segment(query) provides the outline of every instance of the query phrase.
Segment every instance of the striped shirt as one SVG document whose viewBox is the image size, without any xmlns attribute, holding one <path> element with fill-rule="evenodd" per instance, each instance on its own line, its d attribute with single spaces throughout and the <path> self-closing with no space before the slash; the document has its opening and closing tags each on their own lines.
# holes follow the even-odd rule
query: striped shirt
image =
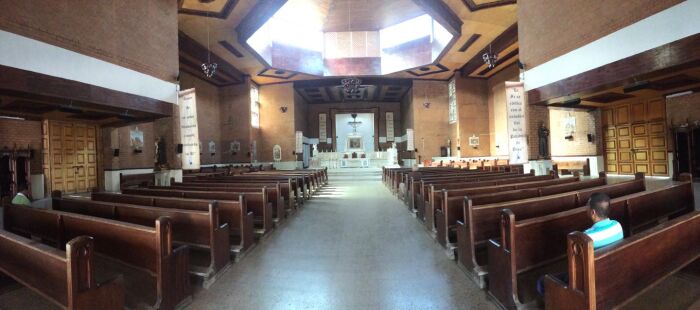
<svg viewBox="0 0 700 310">
<path fill-rule="evenodd" d="M 610 219 L 606 219 L 596 223 L 590 228 L 585 231 L 585 232 L 593 241 L 594 250 L 595 249 L 606 246 L 610 244 L 623 239 L 624 237 L 622 228 L 619 222 Z"/>
</svg>

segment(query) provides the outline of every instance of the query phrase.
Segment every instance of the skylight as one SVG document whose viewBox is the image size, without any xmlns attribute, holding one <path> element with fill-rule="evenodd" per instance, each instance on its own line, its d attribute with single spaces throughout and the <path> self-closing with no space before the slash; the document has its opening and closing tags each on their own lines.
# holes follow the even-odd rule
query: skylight
<svg viewBox="0 0 700 310">
<path fill-rule="evenodd" d="M 453 38 L 452 34 L 428 14 L 423 14 L 378 30 L 323 32 L 323 19 L 312 0 L 290 0 L 247 40 L 248 45 L 259 54 L 269 67 L 322 76 L 357 75 L 382 75 L 430 64 L 435 61 Z"/>
</svg>

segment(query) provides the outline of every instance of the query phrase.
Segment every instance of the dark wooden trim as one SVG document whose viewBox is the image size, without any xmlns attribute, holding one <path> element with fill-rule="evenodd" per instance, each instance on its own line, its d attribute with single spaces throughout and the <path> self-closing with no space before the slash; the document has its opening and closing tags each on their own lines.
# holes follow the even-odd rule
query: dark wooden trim
<svg viewBox="0 0 700 310">
<path fill-rule="evenodd" d="M 413 71 L 419 70 L 423 67 L 429 67 L 432 65 L 422 66 L 420 67 L 415 69 L 406 71 L 408 73 L 415 76 L 424 76 L 429 75 L 446 72 L 450 69 L 444 66 L 439 63 L 433 65 L 439 69 L 440 70 L 433 71 L 429 71 L 425 73 L 417 73 Z"/>
<path fill-rule="evenodd" d="M 238 40 L 242 45 L 247 46 L 246 42 L 253 34 L 256 31 L 276 13 L 288 0 L 260 0 L 262 1 L 257 1 L 254 7 L 250 11 L 236 27 L 235 30 L 238 34 Z"/>
<path fill-rule="evenodd" d="M 422 9 L 437 21 L 451 33 L 456 37 L 461 37 L 461 30 L 463 23 L 460 17 L 455 14 L 442 0 L 412 0 L 416 5 Z"/>
<path fill-rule="evenodd" d="M 182 31 L 178 31 L 179 47 L 179 52 L 188 55 L 192 58 L 203 62 L 206 61 L 209 55 L 209 51 L 206 47 L 202 45 Z M 224 74 L 239 82 L 245 81 L 245 74 L 240 71 L 222 58 L 211 51 L 211 61 L 218 63 L 217 74 Z"/>
<path fill-rule="evenodd" d="M 633 83 L 636 80 L 646 80 L 653 76 L 676 71 L 691 67 L 700 65 L 700 34 L 696 34 L 602 66 L 576 75 L 532 90 L 527 91 L 528 102 L 532 104 L 541 103 L 550 103 L 564 101 L 573 97 L 585 97 L 589 94 Z"/>
<path fill-rule="evenodd" d="M 230 14 L 238 3 L 238 0 L 228 0 L 226 4 L 222 8 L 219 12 L 211 12 L 199 10 L 183 9 L 182 7 L 184 0 L 178 0 L 178 13 L 182 14 L 207 17 L 211 17 L 221 19 L 227 19 Z"/>
<path fill-rule="evenodd" d="M 459 69 L 463 77 L 467 77 L 480 67 L 484 62 L 482 58 L 482 54 L 488 51 L 490 45 L 494 52 L 500 54 L 504 50 L 514 44 L 518 41 L 518 28 L 517 23 L 514 23 L 492 41 L 486 47 L 480 51 Z"/>
<path fill-rule="evenodd" d="M 498 66 L 507 61 L 513 58 L 518 56 L 519 50 L 517 47 L 516 49 L 512 51 L 504 56 L 499 57 L 499 58 L 496 62 L 494 67 L 488 68 L 488 67 L 476 74 L 482 76 L 497 68 Z M 498 70 L 493 74 L 495 74 L 499 72 L 504 68 L 508 66 L 506 66 L 502 68 Z"/>
<path fill-rule="evenodd" d="M 264 68 L 256 75 L 260 76 L 265 77 L 282 79 L 286 80 L 291 78 L 295 76 L 300 73 L 294 71 L 283 69 L 268 68 Z M 273 75 L 267 74 L 268 71 L 272 71 L 273 70 L 281 70 L 286 72 L 284 73 L 291 73 L 291 74 L 283 76 L 277 75 Z"/>
<path fill-rule="evenodd" d="M 225 40 L 222 40 L 218 42 L 220 45 L 230 52 L 235 56 L 239 58 L 243 58 L 244 56 L 239 50 L 235 48 L 232 44 Z"/>
<path fill-rule="evenodd" d="M 110 89 L 76 81 L 0 65 L 0 90 L 16 92 L 44 98 L 50 102 L 52 98 L 60 100 L 71 100 L 125 110 L 139 111 L 154 114 L 158 117 L 167 117 L 172 115 L 172 103 Z M 173 92 L 175 87 L 173 84 Z"/>
<path fill-rule="evenodd" d="M 516 4 L 518 2 L 515 0 L 496 0 L 489 2 L 480 4 L 476 4 L 473 0 L 462 0 L 462 1 L 468 9 L 472 12 L 478 11 L 479 10 L 491 8 L 508 5 L 512 4 Z"/>
<path fill-rule="evenodd" d="M 472 34 L 466 42 L 459 48 L 459 52 L 464 52 L 472 45 L 481 37 L 481 34 L 475 34 Z"/>
</svg>

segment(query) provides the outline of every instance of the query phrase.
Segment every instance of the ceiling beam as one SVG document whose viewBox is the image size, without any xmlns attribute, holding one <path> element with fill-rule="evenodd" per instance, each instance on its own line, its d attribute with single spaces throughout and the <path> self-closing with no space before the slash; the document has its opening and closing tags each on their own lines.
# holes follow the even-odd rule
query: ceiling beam
<svg viewBox="0 0 700 310">
<path fill-rule="evenodd" d="M 482 55 L 489 50 L 489 46 L 492 51 L 498 54 L 518 41 L 518 28 L 517 23 L 514 23 L 492 41 L 483 49 L 468 61 L 465 65 L 460 68 L 461 76 L 467 77 L 484 64 Z"/>
<path fill-rule="evenodd" d="M 211 61 L 217 63 L 217 74 L 222 73 L 230 77 L 236 81 L 234 82 L 243 83 L 245 80 L 245 74 L 243 73 L 226 61 L 208 49 L 180 30 L 178 33 L 179 45 L 179 52 L 187 55 L 194 59 L 196 59 L 201 62 L 206 62 L 210 55 Z"/>
<path fill-rule="evenodd" d="M 436 20 L 448 30 L 452 34 L 457 37 L 461 36 L 462 20 L 441 0 L 413 0 L 413 2 Z"/>
<path fill-rule="evenodd" d="M 238 42 L 246 46 L 245 42 L 266 22 L 288 1 L 286 0 L 259 0 L 246 16 L 242 20 L 235 29 L 238 34 Z"/>
<path fill-rule="evenodd" d="M 576 75 L 532 90 L 527 91 L 527 97 L 530 104 L 555 102 L 582 93 L 593 93 L 630 84 L 640 80 L 648 80 L 655 76 L 669 73 L 700 65 L 700 49 L 696 48 L 700 45 L 700 34 L 696 34 L 602 66 Z"/>
<path fill-rule="evenodd" d="M 21 94 L 25 94 L 44 98 L 48 101 L 55 100 L 74 100 L 99 105 L 110 108 L 139 111 L 156 114 L 162 117 L 171 116 L 173 104 L 155 99 L 114 90 L 76 81 L 0 65 L 0 90 Z"/>
<path fill-rule="evenodd" d="M 515 0 L 495 0 L 488 2 L 478 4 L 473 0 L 462 0 L 465 5 L 472 12 L 478 11 L 479 10 L 491 8 L 508 5 L 512 4 L 516 4 L 518 2 Z"/>
</svg>

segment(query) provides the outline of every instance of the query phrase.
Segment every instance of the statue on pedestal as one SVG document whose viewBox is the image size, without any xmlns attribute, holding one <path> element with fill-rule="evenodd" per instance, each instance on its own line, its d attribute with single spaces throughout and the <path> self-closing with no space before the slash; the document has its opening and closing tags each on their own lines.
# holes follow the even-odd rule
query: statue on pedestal
<svg viewBox="0 0 700 310">
<path fill-rule="evenodd" d="M 539 145 L 539 157 L 542 159 L 548 159 L 549 157 L 548 136 L 549 138 L 550 130 L 545 127 L 544 122 L 540 122 L 540 125 L 538 129 Z"/>
<path fill-rule="evenodd" d="M 390 165 L 394 165 L 398 164 L 398 151 L 396 147 L 396 143 L 394 142 L 393 141 L 391 148 L 390 147 L 387 151 L 387 164 Z"/>
</svg>

